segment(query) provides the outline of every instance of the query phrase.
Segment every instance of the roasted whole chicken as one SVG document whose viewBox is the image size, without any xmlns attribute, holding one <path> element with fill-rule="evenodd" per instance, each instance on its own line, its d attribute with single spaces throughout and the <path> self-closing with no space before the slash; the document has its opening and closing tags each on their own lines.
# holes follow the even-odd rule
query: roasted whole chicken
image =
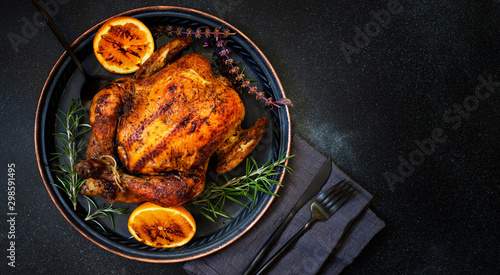
<svg viewBox="0 0 500 275">
<path fill-rule="evenodd" d="M 116 80 L 102 90 L 94 97 L 89 111 L 92 134 L 87 151 L 87 160 L 81 162 L 76 166 L 79 177 L 87 180 L 81 190 L 86 195 L 101 195 L 111 203 L 118 201 L 136 203 L 147 201 L 166 207 L 183 204 L 202 192 L 205 183 L 207 168 L 212 154 L 216 157 L 216 173 L 225 173 L 237 166 L 256 146 L 264 134 L 266 127 L 266 118 L 262 117 L 249 129 L 242 129 L 241 124 L 245 115 L 245 108 L 236 91 L 226 85 L 224 79 L 214 74 L 208 59 L 196 53 L 185 55 L 174 61 L 171 60 L 193 41 L 189 36 L 173 40 L 156 51 L 141 67 L 132 78 L 126 77 Z"/>
</svg>

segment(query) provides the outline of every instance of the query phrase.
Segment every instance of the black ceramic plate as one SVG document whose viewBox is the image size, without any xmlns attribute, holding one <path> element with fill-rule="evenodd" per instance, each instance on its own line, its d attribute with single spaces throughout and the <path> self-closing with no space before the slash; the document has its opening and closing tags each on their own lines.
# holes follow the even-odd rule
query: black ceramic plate
<svg viewBox="0 0 500 275">
<path fill-rule="evenodd" d="M 54 163 L 50 161 L 52 154 L 57 151 L 54 133 L 62 129 L 55 116 L 58 110 L 66 111 L 71 101 L 78 99 L 78 94 L 84 78 L 66 53 L 57 61 L 46 82 L 39 100 L 35 128 L 35 145 L 39 168 L 46 188 L 56 206 L 68 221 L 83 235 L 104 249 L 128 258 L 151 262 L 175 262 L 191 260 L 210 254 L 223 248 L 240 237 L 254 225 L 265 212 L 273 200 L 272 196 L 265 194 L 259 194 L 254 207 L 249 209 L 238 205 L 228 205 L 227 211 L 232 215 L 233 219 L 218 219 L 214 224 L 200 215 L 194 214 L 198 229 L 194 238 L 186 246 L 170 249 L 161 249 L 149 247 L 133 239 L 127 229 L 128 215 L 116 216 L 114 229 L 107 223 L 105 232 L 95 224 L 83 221 L 87 210 L 86 200 L 81 199 L 75 211 L 66 195 L 51 183 L 57 182 L 53 171 Z M 200 28 L 228 28 L 236 34 L 227 39 L 227 45 L 232 51 L 231 56 L 246 69 L 245 73 L 248 77 L 258 80 L 257 86 L 269 97 L 279 99 L 284 97 L 282 86 L 271 65 L 258 48 L 244 35 L 234 27 L 216 17 L 191 9 L 161 6 L 137 9 L 123 13 L 116 16 L 130 16 L 138 18 L 154 32 L 155 27 L 162 25 L 195 29 Z M 251 126 L 259 117 L 266 116 L 268 120 L 268 126 L 265 137 L 251 155 L 261 164 L 270 159 L 276 160 L 281 153 L 289 154 L 290 140 L 290 124 L 288 107 L 270 108 L 246 93 L 242 93 L 241 97 L 246 109 L 246 115 L 243 127 Z M 86 69 L 94 74 L 103 74 L 116 78 L 121 77 L 108 72 L 97 62 L 92 49 L 92 41 L 96 32 L 103 23 L 99 23 L 82 35 L 71 45 Z M 204 39 L 195 39 L 189 50 L 200 53 L 212 59 L 213 49 L 203 47 Z M 155 40 L 157 48 L 172 38 L 161 36 Z M 137 205 L 116 203 L 116 207 L 127 207 L 131 212 Z M 243 168 L 238 167 L 230 173 L 236 175 L 243 172 Z M 207 174 L 207 182 L 216 175 L 210 170 Z M 282 181 L 284 172 L 273 179 Z M 96 202 L 100 205 L 105 201 L 96 197 Z M 275 192 L 279 187 L 273 186 Z"/>
</svg>

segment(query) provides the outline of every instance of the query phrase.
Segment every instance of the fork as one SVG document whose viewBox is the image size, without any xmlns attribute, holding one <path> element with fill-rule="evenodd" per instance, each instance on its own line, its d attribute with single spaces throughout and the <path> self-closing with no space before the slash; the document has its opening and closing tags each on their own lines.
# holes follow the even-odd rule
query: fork
<svg viewBox="0 0 500 275">
<path fill-rule="evenodd" d="M 310 205 L 311 213 L 311 219 L 304 225 L 302 229 L 295 234 L 294 237 L 287 242 L 256 274 L 262 274 L 267 269 L 282 255 L 317 221 L 327 221 L 333 214 L 339 210 L 350 197 L 355 190 L 353 186 L 346 181 L 342 182 L 344 183 L 337 184 L 320 194 L 316 200 Z"/>
</svg>

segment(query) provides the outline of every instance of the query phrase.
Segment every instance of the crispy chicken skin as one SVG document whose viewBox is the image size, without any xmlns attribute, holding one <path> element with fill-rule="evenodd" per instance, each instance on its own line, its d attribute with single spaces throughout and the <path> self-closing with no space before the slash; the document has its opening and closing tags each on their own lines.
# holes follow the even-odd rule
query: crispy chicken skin
<svg viewBox="0 0 500 275">
<path fill-rule="evenodd" d="M 222 82 L 212 72 L 210 62 L 204 57 L 198 54 L 188 54 L 169 64 L 167 59 L 170 59 L 191 43 L 191 38 L 184 37 L 176 39 L 159 49 L 139 70 L 133 78 L 120 78 L 106 87 L 94 97 L 90 110 L 90 120 L 93 132 L 87 151 L 87 160 L 77 164 L 79 177 L 89 179 L 82 189 L 82 193 L 92 195 L 101 194 L 110 202 L 118 201 L 131 202 L 149 201 L 165 207 L 177 205 L 187 202 L 203 190 L 209 160 L 214 153 L 217 157 L 216 172 L 221 173 L 228 172 L 238 165 L 256 146 L 264 134 L 266 127 L 266 117 L 260 118 L 251 129 L 240 129 L 245 115 L 245 109 L 237 93 Z"/>
</svg>

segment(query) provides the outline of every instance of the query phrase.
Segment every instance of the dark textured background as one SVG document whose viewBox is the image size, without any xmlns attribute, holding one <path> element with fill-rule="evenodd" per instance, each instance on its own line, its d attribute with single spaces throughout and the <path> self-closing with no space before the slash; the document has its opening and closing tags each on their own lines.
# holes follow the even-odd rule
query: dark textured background
<svg viewBox="0 0 500 275">
<path fill-rule="evenodd" d="M 304 1 L 254 1 L 232 0 L 202 1 L 88 1 L 50 0 L 58 6 L 54 19 L 70 42 L 89 28 L 115 14 L 139 7 L 159 5 L 177 5 L 196 9 L 218 16 L 241 30 L 262 50 L 276 70 L 286 94 L 296 106 L 291 109 L 292 132 L 298 134 L 325 155 L 332 157 L 337 165 L 374 195 L 372 208 L 387 224 L 344 274 L 496 274 L 500 273 L 499 224 L 499 166 L 500 38 L 500 1 L 399 1 L 401 9 L 392 14 L 389 22 L 374 33 L 369 41 L 357 39 L 360 49 L 350 55 L 349 63 L 343 51 L 347 43 L 355 47 L 356 28 L 364 29 L 374 18 L 371 13 L 386 9 L 390 0 L 370 1 L 315 1 L 308 4 Z M 33 136 L 36 107 L 41 89 L 51 69 L 63 51 L 48 27 L 40 26 L 15 50 L 8 39 L 9 33 L 23 37 L 24 20 L 32 21 L 36 10 L 30 0 L 4 2 L 0 12 L 1 74 L 0 108 L 3 125 L 0 129 L 2 182 L 0 205 L 1 269 L 21 274 L 54 273 L 58 270 L 74 273 L 113 274 L 153 273 L 158 274 L 182 274 L 182 264 L 150 264 L 125 259 L 99 248 L 72 228 L 54 206 L 43 185 L 36 163 Z M 404 181 L 389 185 L 384 176 L 385 172 L 399 173 L 400 157 L 408 160 L 410 153 L 419 148 L 414 141 L 428 139 L 435 128 L 441 128 L 446 137 Z M 16 265 L 15 270 L 7 266 L 7 163 L 16 164 Z M 478 101 L 477 109 L 464 115 L 459 126 L 456 121 L 446 121 L 442 116 L 457 119 L 454 104 L 468 105 L 481 76 L 490 76 L 495 88 L 486 99 Z"/>
</svg>

